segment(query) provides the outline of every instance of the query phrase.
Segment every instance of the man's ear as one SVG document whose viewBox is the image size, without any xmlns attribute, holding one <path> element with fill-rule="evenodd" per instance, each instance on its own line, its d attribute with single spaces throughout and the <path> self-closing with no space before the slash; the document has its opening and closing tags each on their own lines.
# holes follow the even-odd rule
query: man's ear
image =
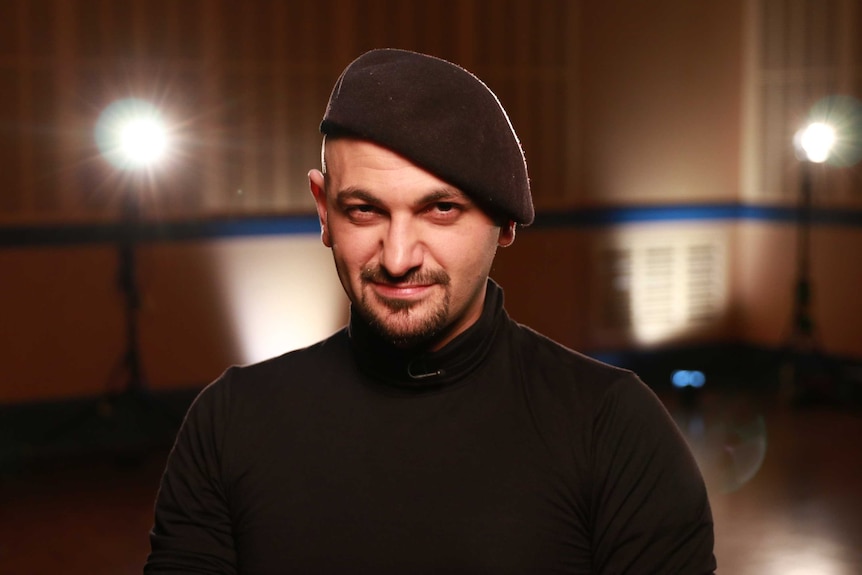
<svg viewBox="0 0 862 575">
<path fill-rule="evenodd" d="M 321 237 L 323 244 L 327 247 L 332 248 L 332 243 L 328 227 L 326 195 L 324 174 L 316 169 L 312 169 L 308 174 L 310 190 L 314 198 L 321 226 Z"/>
<path fill-rule="evenodd" d="M 514 242 L 516 233 L 516 222 L 509 220 L 501 227 L 498 239 L 498 245 L 501 247 L 508 247 Z"/>
</svg>

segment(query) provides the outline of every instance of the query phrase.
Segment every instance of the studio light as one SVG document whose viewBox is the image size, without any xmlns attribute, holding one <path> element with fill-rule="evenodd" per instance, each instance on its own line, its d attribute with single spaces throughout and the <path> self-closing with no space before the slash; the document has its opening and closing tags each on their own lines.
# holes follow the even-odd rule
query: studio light
<svg viewBox="0 0 862 575">
<path fill-rule="evenodd" d="M 85 436 L 96 424 L 103 433 L 101 440 L 109 444 L 117 437 L 127 437 L 142 442 L 163 441 L 174 436 L 181 418 L 169 407 L 158 401 L 149 394 L 142 367 L 138 319 L 141 298 L 136 273 L 136 249 L 140 233 L 140 201 L 141 185 L 147 183 L 151 170 L 164 159 L 169 149 L 169 132 L 158 110 L 147 102 L 137 99 L 124 99 L 113 103 L 100 114 L 94 128 L 96 142 L 103 157 L 116 168 L 146 177 L 130 177 L 119 180 L 121 188 L 119 220 L 117 228 L 117 283 L 124 300 L 125 326 L 125 349 L 119 361 L 111 371 L 103 395 L 75 416 L 51 430 L 43 439 L 47 444 L 70 437 Z"/>
<path fill-rule="evenodd" d="M 829 159 L 832 150 L 836 142 L 836 133 L 834 128 L 829 124 L 822 122 L 812 122 L 796 134 L 795 141 L 797 152 L 801 159 L 816 163 L 822 163 Z"/>
<path fill-rule="evenodd" d="M 146 101 L 134 98 L 118 100 L 106 108 L 99 117 L 95 131 L 96 141 L 102 155 L 113 165 L 118 168 L 135 170 L 153 167 L 167 156 L 170 150 L 170 134 L 166 123 L 158 109 Z"/>
<path fill-rule="evenodd" d="M 140 172 L 152 170 L 163 159 L 168 149 L 169 138 L 165 124 L 158 110 L 146 101 L 134 98 L 115 101 L 101 114 L 95 127 L 95 137 L 102 154 L 106 160 L 119 169 Z M 125 183 L 121 199 L 121 224 L 118 245 L 119 266 L 118 279 L 119 286 L 125 297 L 127 326 L 127 348 L 123 363 L 126 374 L 125 385 L 119 387 L 139 392 L 146 387 L 141 365 L 139 348 L 138 317 L 140 298 L 136 270 L 136 249 L 139 238 L 141 178 L 130 178 Z"/>
</svg>

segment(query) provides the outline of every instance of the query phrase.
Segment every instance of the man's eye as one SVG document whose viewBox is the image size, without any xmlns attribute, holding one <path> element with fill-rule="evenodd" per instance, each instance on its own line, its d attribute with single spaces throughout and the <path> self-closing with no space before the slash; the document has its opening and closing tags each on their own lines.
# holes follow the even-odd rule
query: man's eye
<svg viewBox="0 0 862 575">
<path fill-rule="evenodd" d="M 348 207 L 346 211 L 350 214 L 359 215 L 372 214 L 375 210 L 374 206 L 365 204 L 361 205 L 353 205 Z"/>
<path fill-rule="evenodd" d="M 460 204 L 453 202 L 438 202 L 433 204 L 429 207 L 429 211 L 435 214 L 441 215 L 445 215 L 448 217 L 454 216 L 462 211 L 462 207 Z"/>
<path fill-rule="evenodd" d="M 433 221 L 440 224 L 448 224 L 453 223 L 458 220 L 459 216 L 462 212 L 463 208 L 459 203 L 442 201 L 431 204 L 426 208 L 426 214 Z"/>
</svg>

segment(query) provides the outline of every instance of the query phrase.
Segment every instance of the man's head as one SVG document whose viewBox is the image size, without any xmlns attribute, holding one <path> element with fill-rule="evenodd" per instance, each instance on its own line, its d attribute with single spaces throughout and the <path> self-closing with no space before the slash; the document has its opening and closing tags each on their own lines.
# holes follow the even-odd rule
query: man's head
<svg viewBox="0 0 862 575">
<path fill-rule="evenodd" d="M 347 136 L 372 141 L 397 153 L 460 189 L 490 214 L 526 226 L 533 221 L 534 213 L 526 165 L 520 143 L 500 102 L 490 89 L 474 75 L 459 66 L 438 58 L 404 50 L 382 49 L 367 52 L 348 65 L 334 86 L 320 129 L 326 136 Z"/>
<path fill-rule="evenodd" d="M 478 319 L 484 301 L 486 282 L 497 247 L 509 245 L 514 239 L 516 221 L 525 225 L 532 221 L 533 211 L 523 154 L 507 117 L 495 96 L 476 78 L 457 66 L 433 57 L 395 50 L 377 50 L 360 57 L 345 70 L 334 89 L 320 130 L 324 133 L 324 173 L 314 169 L 308 175 L 323 229 L 323 243 L 332 249 L 339 277 L 356 311 L 385 338 L 402 347 L 440 348 Z"/>
</svg>

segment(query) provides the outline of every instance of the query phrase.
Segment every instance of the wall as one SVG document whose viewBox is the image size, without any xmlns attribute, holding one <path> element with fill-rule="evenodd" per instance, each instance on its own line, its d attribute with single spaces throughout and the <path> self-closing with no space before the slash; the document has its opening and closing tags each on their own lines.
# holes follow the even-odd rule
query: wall
<svg viewBox="0 0 862 575">
<path fill-rule="evenodd" d="M 816 348 L 829 355 L 862 358 L 861 309 L 853 290 L 862 283 L 862 266 L 857 256 L 862 246 L 862 189 L 859 185 L 862 116 L 859 65 L 862 60 L 858 38 L 862 18 L 857 3 L 834 1 L 802 3 L 785 0 L 760 0 L 744 3 L 742 88 L 743 92 L 740 199 L 753 216 L 738 225 L 740 251 L 735 258 L 737 333 L 741 340 L 772 348 L 789 344 L 793 333 L 795 296 L 799 262 L 800 234 L 798 223 L 802 166 L 794 146 L 795 133 L 811 120 L 828 121 L 839 131 L 834 161 L 811 167 L 812 219 L 809 244 L 810 258 L 811 311 Z"/>
<path fill-rule="evenodd" d="M 574 192 L 567 173 L 558 170 L 571 146 L 568 105 L 578 4 L 562 0 L 470 0 L 288 0 L 282 1 L 172 0 L 9 0 L 0 6 L 0 214 L 0 306 L 0 403 L 95 394 L 104 388 L 123 349 L 123 301 L 116 288 L 115 232 L 101 232 L 118 221 L 123 193 L 130 193 L 128 177 L 102 160 L 93 129 L 107 105 L 127 97 L 145 98 L 159 107 L 176 140 L 175 154 L 135 184 L 144 225 L 168 231 L 142 245 L 138 260 L 143 300 L 140 319 L 142 357 L 150 385 L 156 389 L 202 385 L 231 363 L 249 361 L 308 343 L 342 325 L 347 310 L 328 255 L 313 232 L 277 230 L 260 237 L 255 230 L 222 236 L 174 233 L 188 223 L 289 217 L 314 213 L 305 173 L 319 164 L 319 124 L 330 89 L 343 67 L 366 49 L 391 46 L 416 49 L 461 62 L 492 85 L 508 110 L 528 151 L 538 204 L 553 205 Z M 238 312 L 230 312 L 228 285 L 241 293 Z M 253 354 L 242 347 L 262 338 Z M 306 335 L 294 338 L 289 332 L 298 325 Z"/>
<path fill-rule="evenodd" d="M 794 325 L 794 302 L 797 278 L 797 230 L 794 223 L 746 222 L 739 225 L 739 241 L 742 247 L 738 255 L 737 279 L 738 329 L 746 341 L 767 347 L 775 347 L 791 342 Z M 862 229 L 858 226 L 815 225 L 811 233 L 811 271 L 810 276 L 812 299 L 810 312 L 817 346 L 826 353 L 852 358 L 862 358 L 862 299 L 857 296 L 862 279 Z"/>
<path fill-rule="evenodd" d="M 784 220 L 725 218 L 722 206 L 738 206 L 745 135 L 746 2 L 506 0 L 441 1 L 383 0 L 244 2 L 198 0 L 189 2 L 14 0 L 2 6 L 9 18 L 0 17 L 0 121 L 9 128 L 0 134 L 0 306 L 0 404 L 88 395 L 103 390 L 123 349 L 123 302 L 116 288 L 116 257 L 111 234 L 96 233 L 116 220 L 121 177 L 97 157 L 91 129 L 102 108 L 116 96 L 143 92 L 166 104 L 186 147 L 172 169 L 156 175 L 143 204 L 145 222 L 170 231 L 140 249 L 142 357 L 151 386 L 162 389 L 203 385 L 231 363 L 250 361 L 313 341 L 343 324 L 347 307 L 327 252 L 308 228 L 183 236 L 173 232 L 187 222 L 303 217 L 315 223 L 304 174 L 319 161 L 317 125 L 331 85 L 344 65 L 368 47 L 394 46 L 424 50 L 459 62 L 476 72 L 498 93 L 525 145 L 539 217 L 535 226 L 520 231 L 514 246 L 500 251 L 492 273 L 504 286 L 511 315 L 569 346 L 588 351 L 640 345 L 633 339 L 608 338 L 596 332 L 596 249 L 620 236 L 637 245 L 641 231 L 627 219 L 645 206 L 705 206 L 694 219 L 659 220 L 649 225 L 682 238 L 704 226 L 714 230 L 728 247 L 728 305 L 707 329 L 665 341 L 677 346 L 692 341 L 780 344 L 786 328 L 793 274 L 792 229 Z M 862 357 L 861 317 L 854 290 L 861 282 L 859 226 L 820 225 L 814 235 L 816 312 L 825 351 Z M 71 239 L 33 240 L 68 225 L 81 225 L 85 231 Z M 610 219 L 595 219 L 594 208 L 610 208 Z"/>
<path fill-rule="evenodd" d="M 742 15 L 740 2 L 690 2 L 671 0 L 644 2 L 613 0 L 581 3 L 582 56 L 580 89 L 582 106 L 583 150 L 583 195 L 588 202 L 633 204 L 688 202 L 734 201 L 738 194 L 742 56 Z"/>
<path fill-rule="evenodd" d="M 140 332 L 140 355 L 145 383 L 154 390 L 195 387 L 215 379 L 228 365 L 255 362 L 315 342 L 340 328 L 346 321 L 348 307 L 327 251 L 315 235 L 291 234 L 283 236 L 260 236 L 225 239 L 143 243 L 138 249 L 137 264 L 141 301 L 138 317 Z M 2 320 L 0 324 L 0 403 L 57 399 L 121 389 L 127 380 L 122 364 L 126 347 L 125 301 L 116 284 L 117 253 L 111 244 L 14 248 L 0 249 Z"/>
<path fill-rule="evenodd" d="M 571 119 L 564 110 L 554 110 L 569 129 L 565 160 L 554 168 L 571 182 L 570 190 L 551 196 L 541 180 L 533 180 L 540 216 L 535 229 L 522 230 L 514 245 L 499 254 L 494 273 L 507 288 L 507 302 L 511 315 L 570 346 L 590 350 L 642 345 L 632 334 L 603 334 L 596 322 L 595 308 L 601 305 L 593 277 L 598 271 L 594 253 L 603 245 L 612 244 L 618 236 L 632 238 L 632 227 L 612 219 L 605 225 L 596 225 L 583 210 L 598 206 L 631 206 L 726 202 L 735 202 L 739 192 L 739 142 L 741 138 L 742 3 L 697 3 L 672 0 L 645 3 L 619 0 L 607 2 L 577 2 L 577 66 L 570 69 L 574 84 L 568 105 L 578 113 Z M 729 304 L 708 329 L 683 330 L 682 337 L 697 340 L 704 332 L 717 342 L 732 339 L 732 308 Z M 719 233 L 730 250 L 736 245 L 734 225 L 718 222 Z M 692 227 L 668 221 L 663 225 L 668 234 L 686 238 Z M 542 226 L 541 212 L 560 215 L 552 226 Z M 528 162 L 535 158 L 527 147 Z"/>
</svg>

